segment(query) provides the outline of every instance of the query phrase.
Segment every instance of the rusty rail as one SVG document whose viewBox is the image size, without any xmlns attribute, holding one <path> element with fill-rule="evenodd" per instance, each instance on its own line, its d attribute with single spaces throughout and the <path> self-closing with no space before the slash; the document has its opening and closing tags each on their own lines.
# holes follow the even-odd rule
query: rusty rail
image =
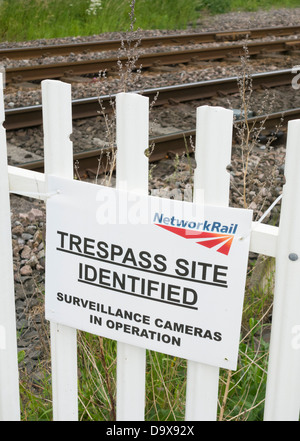
<svg viewBox="0 0 300 441">
<path fill-rule="evenodd" d="M 158 161 L 171 155 L 181 154 L 188 151 L 192 153 L 192 145 L 195 145 L 195 130 L 177 132 L 169 135 L 157 137 L 151 137 L 148 144 L 154 144 L 154 149 L 149 159 L 152 162 Z M 74 167 L 77 166 L 80 176 L 94 175 L 98 172 L 100 173 L 107 169 L 108 166 L 107 161 L 109 160 L 106 153 L 112 150 L 111 148 L 103 148 L 101 149 L 95 149 L 80 153 L 74 154 Z M 281 123 L 283 128 L 287 126 L 288 121 L 300 118 L 300 108 L 297 108 L 258 117 L 252 117 L 247 119 L 249 126 L 264 122 L 264 129 L 262 133 L 274 130 L 274 128 Z M 19 167 L 32 170 L 39 172 L 43 172 L 45 163 L 41 160 L 18 165 Z M 237 128 L 244 120 L 234 122 L 234 132 L 233 137 L 235 137 Z M 98 161 L 101 157 L 101 166 L 98 168 Z M 190 138 L 192 142 L 190 144 Z"/>
<path fill-rule="evenodd" d="M 156 89 L 146 89 L 142 94 L 149 97 L 150 103 L 159 94 L 154 106 L 164 105 L 173 102 L 186 102 L 190 101 L 210 98 L 221 93 L 224 94 L 236 93 L 238 90 L 238 76 L 226 78 L 204 81 L 188 84 L 165 87 L 161 87 Z M 42 105 L 35 105 L 35 106 L 7 109 L 5 113 L 5 120 L 4 127 L 8 130 L 14 130 L 22 128 L 37 126 L 42 124 Z M 113 96 L 92 97 L 85 99 L 77 99 L 72 102 L 73 120 L 99 116 L 100 107 L 99 102 L 100 98 L 107 112 L 111 111 L 111 99 L 115 97 Z M 262 87 L 273 87 L 291 84 L 294 74 L 290 68 L 283 70 L 254 74 L 252 75 L 253 87 L 255 89 Z"/>
<path fill-rule="evenodd" d="M 19 67 L 6 69 L 6 83 L 25 81 L 39 81 L 46 79 L 63 78 L 63 76 L 97 74 L 101 71 L 108 70 L 116 70 L 118 60 L 125 64 L 127 60 L 126 57 L 113 57 L 109 58 L 105 58 L 72 62 L 54 63 Z M 236 56 L 240 56 L 244 54 L 244 44 L 237 44 L 233 45 L 224 45 L 217 47 L 193 49 L 191 50 L 177 50 L 170 52 L 163 52 L 140 55 L 138 62 L 144 68 L 150 67 L 156 65 L 171 65 L 195 61 L 200 62 L 206 60 L 214 60 Z M 300 40 L 279 40 L 270 42 L 248 43 L 247 47 L 250 55 L 257 55 L 263 53 L 288 52 L 294 49 L 300 48 Z"/>
<path fill-rule="evenodd" d="M 184 34 L 180 34 L 164 35 L 156 37 L 146 37 L 141 39 L 140 48 L 147 48 L 155 46 L 183 44 L 206 43 L 228 41 L 235 41 L 246 38 L 249 39 L 256 39 L 271 36 L 281 37 L 300 33 L 300 26 L 280 26 L 278 27 L 272 27 L 256 29 L 244 29 L 226 32 L 208 32 Z M 105 40 L 75 43 L 61 44 L 58 45 L 50 44 L 28 47 L 20 47 L 0 49 L 0 60 L 7 59 L 25 59 L 37 57 L 47 57 L 59 55 L 68 55 L 71 53 L 87 53 L 114 50 L 118 50 L 121 46 L 121 39 L 115 39 L 113 40 Z"/>
</svg>

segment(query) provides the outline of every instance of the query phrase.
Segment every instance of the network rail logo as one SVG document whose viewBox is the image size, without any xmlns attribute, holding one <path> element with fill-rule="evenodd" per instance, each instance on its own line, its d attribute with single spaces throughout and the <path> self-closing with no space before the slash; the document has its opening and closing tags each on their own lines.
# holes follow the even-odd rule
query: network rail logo
<svg viewBox="0 0 300 441">
<path fill-rule="evenodd" d="M 224 225 L 219 222 L 209 222 L 206 220 L 203 222 L 188 221 L 183 219 L 178 219 L 173 216 L 171 217 L 167 217 L 162 213 L 160 214 L 156 212 L 153 221 L 156 226 L 160 227 L 185 239 L 193 240 L 198 244 L 208 248 L 214 249 L 215 251 L 228 256 L 236 232 L 239 224 Z"/>
</svg>

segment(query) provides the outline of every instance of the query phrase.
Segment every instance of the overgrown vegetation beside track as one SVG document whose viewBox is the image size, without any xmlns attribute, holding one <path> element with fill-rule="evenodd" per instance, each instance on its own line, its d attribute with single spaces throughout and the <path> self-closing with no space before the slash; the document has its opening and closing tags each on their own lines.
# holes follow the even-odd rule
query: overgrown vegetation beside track
<svg viewBox="0 0 300 441">
<path fill-rule="evenodd" d="M 20 41 L 66 37 L 86 36 L 108 32 L 128 30 L 128 17 L 129 9 L 127 0 L 1 0 L 0 5 L 0 41 Z M 205 14 L 216 14 L 234 11 L 255 11 L 259 9 L 294 7 L 299 6 L 299 0 L 175 0 L 137 0 L 135 13 L 138 27 L 142 29 L 165 29 L 172 30 L 185 28 L 194 23 Z"/>
<path fill-rule="evenodd" d="M 256 11 L 260 9 L 281 8 L 288 8 L 299 7 L 299 0 L 235 0 L 200 0 L 200 9 L 203 10 L 203 9 L 215 14 L 238 11 Z"/>
<path fill-rule="evenodd" d="M 128 27 L 128 18 L 129 8 L 127 0 L 100 0 L 92 2 L 88 0 L 5 0 L 0 5 L 0 40 L 21 41 L 45 38 L 53 38 L 73 36 L 83 36 L 118 31 L 126 31 Z M 190 22 L 195 21 L 198 15 L 196 8 L 198 1 L 172 0 L 138 0 L 136 7 L 136 18 L 141 29 L 152 29 L 161 28 L 168 29 L 183 28 Z"/>
</svg>

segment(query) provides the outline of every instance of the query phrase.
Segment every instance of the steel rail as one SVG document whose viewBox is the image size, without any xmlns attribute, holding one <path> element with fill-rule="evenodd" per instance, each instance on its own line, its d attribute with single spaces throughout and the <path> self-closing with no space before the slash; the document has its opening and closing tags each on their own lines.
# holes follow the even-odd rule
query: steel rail
<svg viewBox="0 0 300 441">
<path fill-rule="evenodd" d="M 154 144 L 154 149 L 149 159 L 150 162 L 155 162 L 165 158 L 171 155 L 181 154 L 193 151 L 192 145 L 195 145 L 195 129 L 188 131 L 182 131 L 171 134 L 158 137 L 149 137 L 149 144 Z M 84 152 L 74 154 L 73 161 L 81 176 L 92 174 L 100 173 L 109 168 L 108 164 L 109 158 L 106 153 L 111 152 L 112 148 L 105 148 L 95 149 Z M 277 126 L 281 125 L 286 127 L 288 121 L 300 118 L 300 108 L 296 108 L 257 117 L 253 117 L 246 119 L 250 128 L 256 124 L 260 125 L 263 123 L 262 133 L 272 130 Z M 39 172 L 44 172 L 44 161 L 40 160 L 17 165 L 19 167 Z M 239 125 L 243 123 L 243 119 L 234 123 L 234 131 L 233 136 L 235 138 Z M 101 163 L 100 168 L 98 162 L 101 157 Z M 190 144 L 190 138 L 192 141 Z"/>
<path fill-rule="evenodd" d="M 219 94 L 225 94 L 236 93 L 239 89 L 237 76 L 227 78 L 196 82 L 194 83 L 149 89 L 144 90 L 142 94 L 148 97 L 151 103 L 157 97 L 154 105 L 159 106 L 171 103 L 177 103 L 205 99 L 213 97 Z M 14 130 L 29 127 L 37 126 L 42 124 L 42 105 L 31 106 L 11 109 L 6 109 L 4 127 L 8 130 Z M 115 95 L 109 96 L 104 96 L 72 100 L 72 112 L 73 120 L 99 116 L 100 110 L 99 99 L 105 108 L 106 114 L 112 110 L 111 103 L 114 101 Z M 292 69 L 286 69 L 271 72 L 259 73 L 251 75 L 253 89 L 257 89 L 263 87 L 273 87 L 286 85 L 290 85 L 295 74 Z"/>
<path fill-rule="evenodd" d="M 61 78 L 67 75 L 80 75 L 95 74 L 106 69 L 108 71 L 117 69 L 117 62 L 125 63 L 128 61 L 126 57 L 112 57 L 107 58 L 69 62 L 45 64 L 12 68 L 7 68 L 5 74 L 6 83 L 25 81 L 40 81 L 44 79 L 50 79 Z M 139 55 L 138 63 L 144 68 L 150 67 L 156 65 L 171 65 L 195 61 L 200 62 L 206 60 L 215 60 L 230 57 L 244 55 L 244 44 L 236 44 L 234 45 L 224 45 L 217 47 L 193 49 L 191 50 L 178 50 L 170 52 L 163 52 Z M 250 55 L 256 55 L 269 52 L 287 52 L 293 49 L 300 47 L 300 40 L 279 40 L 279 41 L 247 43 L 247 48 Z"/>
<path fill-rule="evenodd" d="M 139 47 L 143 48 L 147 48 L 160 45 L 174 45 L 204 43 L 208 43 L 222 41 L 236 41 L 244 38 L 251 39 L 263 38 L 269 36 L 286 36 L 300 33 L 300 26 L 280 26 L 278 27 L 271 27 L 256 29 L 251 28 L 232 31 L 209 32 L 182 34 L 175 34 L 141 38 Z M 8 48 L 0 49 L 0 60 L 9 59 L 25 59 L 37 57 L 47 57 L 59 55 L 68 55 L 71 53 L 84 53 L 105 51 L 112 50 L 117 50 L 121 47 L 122 39 L 115 39 L 113 40 L 105 40 L 86 42 L 61 44 L 57 45 L 53 44 L 48 44 L 37 46 Z"/>
</svg>

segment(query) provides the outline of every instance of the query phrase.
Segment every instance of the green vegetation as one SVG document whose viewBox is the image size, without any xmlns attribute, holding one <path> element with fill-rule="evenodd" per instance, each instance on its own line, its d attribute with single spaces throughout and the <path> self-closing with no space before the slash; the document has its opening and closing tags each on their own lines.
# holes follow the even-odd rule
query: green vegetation
<svg viewBox="0 0 300 441">
<path fill-rule="evenodd" d="M 104 0 L 92 3 L 88 0 L 4 0 L 0 5 L 0 41 L 22 41 L 43 38 L 52 38 L 83 35 L 90 35 L 108 32 L 128 30 L 130 21 L 129 19 L 130 9 L 129 1 L 111 0 Z M 195 8 L 197 1 L 174 0 L 137 0 L 135 10 L 137 27 L 145 29 L 163 28 L 167 29 L 184 28 L 190 22 L 196 19 L 198 14 Z"/>
<path fill-rule="evenodd" d="M 256 11 L 260 9 L 283 8 L 288 8 L 299 7 L 299 0 L 200 0 L 200 9 L 198 5 L 199 10 L 205 9 L 211 13 L 216 14 L 224 13 L 234 11 Z"/>
<path fill-rule="evenodd" d="M 240 421 L 244 420 L 257 421 L 263 419 L 263 415 L 266 381 L 267 376 L 268 344 L 264 339 L 262 333 L 265 325 L 252 316 L 248 321 L 249 331 L 241 337 L 238 365 L 236 372 L 221 369 L 220 375 L 218 419 Z M 78 365 L 79 421 L 115 421 L 116 367 L 116 342 L 78 331 Z M 146 400 L 145 417 L 146 421 L 183 421 L 185 414 L 185 401 L 187 360 L 147 350 L 146 383 Z M 32 381 L 32 375 L 23 375 L 20 383 L 22 420 L 31 421 L 52 420 L 52 402 L 50 362 L 40 366 L 40 372 L 39 379 Z M 251 305 L 246 304 L 247 311 L 251 316 Z M 252 313 L 256 315 L 256 307 Z"/>
<path fill-rule="evenodd" d="M 1 0 L 0 5 L 0 41 L 23 41 L 44 38 L 54 38 L 72 36 L 83 36 L 116 31 L 128 31 L 130 9 L 129 0 Z M 184 28 L 189 24 L 193 24 L 202 14 L 207 13 L 215 14 L 239 10 L 254 11 L 260 8 L 283 7 L 299 7 L 299 0 L 175 0 L 136 0 L 135 10 L 136 26 L 142 29 L 167 29 L 172 30 Z"/>
</svg>

